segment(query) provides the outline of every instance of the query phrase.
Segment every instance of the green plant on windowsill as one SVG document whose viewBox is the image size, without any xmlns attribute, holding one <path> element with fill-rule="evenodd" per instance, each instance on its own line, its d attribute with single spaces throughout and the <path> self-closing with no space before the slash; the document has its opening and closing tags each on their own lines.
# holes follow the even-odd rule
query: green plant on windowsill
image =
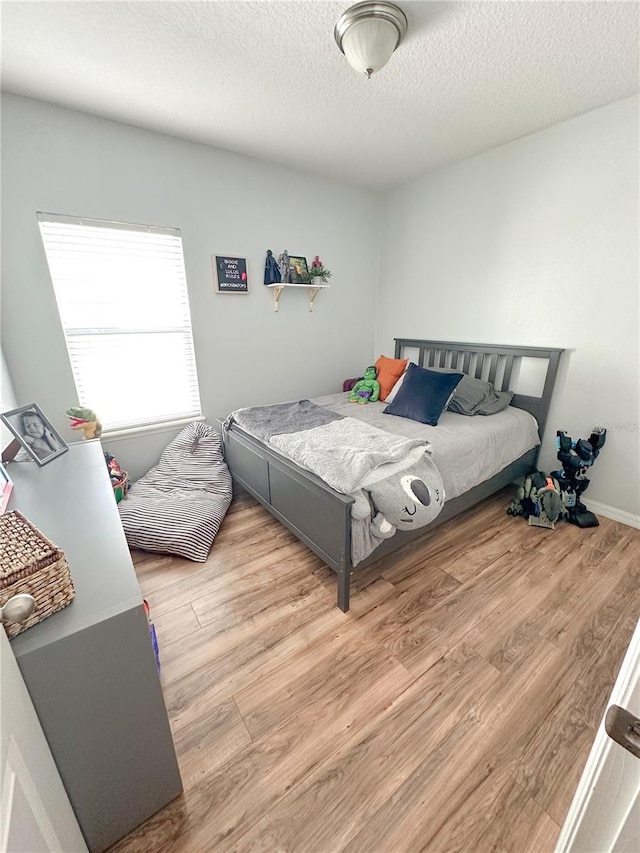
<svg viewBox="0 0 640 853">
<path fill-rule="evenodd" d="M 311 284 L 326 283 L 332 274 L 330 270 L 326 269 L 318 256 L 316 256 L 313 260 L 309 271 Z"/>
</svg>

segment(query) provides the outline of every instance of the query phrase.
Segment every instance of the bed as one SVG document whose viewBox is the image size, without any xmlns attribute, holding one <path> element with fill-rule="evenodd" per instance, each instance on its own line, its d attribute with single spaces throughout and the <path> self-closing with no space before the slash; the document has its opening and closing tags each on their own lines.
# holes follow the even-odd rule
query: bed
<svg viewBox="0 0 640 853">
<path fill-rule="evenodd" d="M 345 613 L 349 608 L 351 575 L 405 545 L 535 469 L 539 450 L 539 441 L 512 459 L 508 454 L 498 461 L 499 469 L 486 477 L 487 471 L 477 470 L 473 486 L 460 482 L 447 485 L 448 497 L 438 517 L 425 527 L 409 531 L 399 530 L 375 549 L 368 558 L 354 566 L 352 559 L 352 497 L 335 490 L 312 472 L 301 467 L 269 444 L 228 418 L 221 422 L 225 456 L 234 481 L 243 487 L 337 574 L 337 605 Z M 408 358 L 422 367 L 450 369 L 491 382 L 497 391 L 508 391 L 520 388 L 529 373 L 535 374 L 536 388 L 532 394 L 515 392 L 505 417 L 469 417 L 445 414 L 437 427 L 430 427 L 429 442 L 435 441 L 437 455 L 438 429 L 444 437 L 458 420 L 467 436 L 461 439 L 461 448 L 466 447 L 471 430 L 490 430 L 501 421 L 509 421 L 511 433 L 519 429 L 517 417 L 528 418 L 524 411 L 535 418 L 540 441 L 543 436 L 562 349 L 434 341 L 408 338 L 395 338 L 394 358 Z M 407 419 L 380 414 L 384 404 L 362 406 L 346 405 L 346 393 L 317 398 L 314 402 L 332 411 L 369 420 L 392 419 L 396 433 L 415 427 L 399 423 Z M 443 480 L 447 481 L 448 472 L 443 469 Z"/>
</svg>

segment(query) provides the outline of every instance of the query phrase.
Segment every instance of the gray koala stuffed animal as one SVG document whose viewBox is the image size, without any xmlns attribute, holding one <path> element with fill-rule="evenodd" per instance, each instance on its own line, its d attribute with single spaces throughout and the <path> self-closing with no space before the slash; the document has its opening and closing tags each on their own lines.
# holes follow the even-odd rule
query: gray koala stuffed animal
<svg viewBox="0 0 640 853">
<path fill-rule="evenodd" d="M 439 514 L 444 504 L 445 496 L 443 480 L 430 454 L 427 450 L 417 462 L 404 469 L 385 476 L 383 471 L 375 472 L 363 485 L 363 489 L 356 494 L 351 516 L 357 523 L 352 532 L 352 561 L 354 566 L 372 552 L 383 539 L 390 538 L 398 530 L 410 530 L 419 528 L 433 521 Z"/>
</svg>

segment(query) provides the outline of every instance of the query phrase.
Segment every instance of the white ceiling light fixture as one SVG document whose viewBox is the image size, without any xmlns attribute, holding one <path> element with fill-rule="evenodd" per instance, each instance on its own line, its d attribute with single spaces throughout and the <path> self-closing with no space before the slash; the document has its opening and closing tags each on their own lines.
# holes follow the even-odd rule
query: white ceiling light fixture
<svg viewBox="0 0 640 853">
<path fill-rule="evenodd" d="M 369 78 L 376 72 L 384 67 L 402 40 L 407 30 L 407 19 L 403 11 L 397 6 L 388 2 L 362 2 L 353 6 L 343 13 L 335 25 L 334 36 L 338 46 L 353 69 Z"/>
</svg>

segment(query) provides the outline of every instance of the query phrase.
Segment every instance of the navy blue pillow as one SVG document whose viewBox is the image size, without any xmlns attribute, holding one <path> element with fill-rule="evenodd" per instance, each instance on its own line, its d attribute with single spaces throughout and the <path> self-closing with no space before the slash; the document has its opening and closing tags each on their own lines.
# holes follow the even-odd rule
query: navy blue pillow
<svg viewBox="0 0 640 853">
<path fill-rule="evenodd" d="M 384 413 L 395 415 L 415 420 L 429 425 L 436 426 L 440 416 L 445 408 L 452 393 L 463 377 L 462 373 L 438 373 L 411 363 L 408 367 L 402 384 L 393 402 L 384 408 Z"/>
</svg>

